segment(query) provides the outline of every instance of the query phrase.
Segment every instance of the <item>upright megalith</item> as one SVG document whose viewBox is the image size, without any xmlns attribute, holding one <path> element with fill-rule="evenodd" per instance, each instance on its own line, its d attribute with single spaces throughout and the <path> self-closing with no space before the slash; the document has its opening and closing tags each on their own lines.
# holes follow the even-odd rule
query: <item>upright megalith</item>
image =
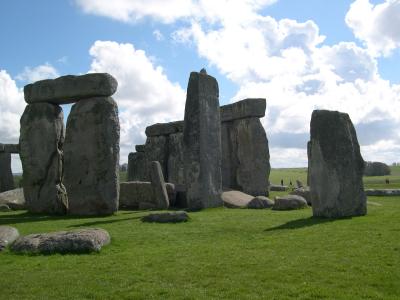
<svg viewBox="0 0 400 300">
<path fill-rule="evenodd" d="M 63 121 L 63 112 L 60 106 L 48 103 L 39 103 L 27 105 L 20 121 L 20 155 L 23 171 L 23 186 L 24 194 L 28 211 L 35 213 L 65 214 L 69 205 L 65 188 L 62 183 L 63 173 L 63 153 L 62 148 L 64 141 L 65 133 L 65 129 Z"/>
<path fill-rule="evenodd" d="M 222 202 L 220 196 L 222 189 L 221 164 L 222 155 L 221 150 L 221 126 L 219 102 L 219 93 L 218 84 L 215 78 L 203 71 L 199 73 L 192 72 L 189 79 L 185 109 L 183 140 L 185 182 L 187 193 L 187 200 L 189 209 L 198 209 L 221 206 Z"/>
<path fill-rule="evenodd" d="M 156 207 L 159 209 L 167 209 L 169 206 L 169 200 L 166 188 L 165 182 L 160 163 L 157 161 L 152 161 L 150 164 L 150 175 L 152 187 L 153 187 L 154 195 L 156 202 Z"/>
<path fill-rule="evenodd" d="M 112 97 L 96 97 L 90 99 L 86 99 L 78 102 L 72 106 L 67 122 L 66 138 L 64 147 L 65 165 L 65 185 L 67 189 L 69 201 L 69 213 L 77 215 L 109 215 L 118 210 L 118 199 L 119 187 L 118 180 L 119 174 L 118 170 L 119 158 L 119 136 L 120 130 L 117 105 Z"/>
<path fill-rule="evenodd" d="M 11 167 L 11 153 L 7 152 L 4 151 L 4 145 L 0 144 L 0 193 L 14 189 L 14 184 L 12 172 Z"/>
<path fill-rule="evenodd" d="M 222 160 L 222 181 L 224 187 L 239 190 L 251 195 L 268 195 L 268 182 L 270 171 L 268 140 L 264 129 L 259 118 L 264 117 L 266 108 L 266 100 L 261 98 L 247 99 L 221 107 L 222 135 L 222 153 L 224 154 Z"/>
<path fill-rule="evenodd" d="M 320 110 L 316 110 L 312 113 L 311 122 L 311 137 L 309 147 L 309 169 L 310 191 L 312 203 L 313 215 L 317 217 L 324 217 L 335 218 L 362 215 L 366 215 L 366 197 L 364 190 L 362 178 L 364 170 L 364 162 L 360 153 L 360 149 L 355 129 L 348 115 L 348 114 L 335 111 Z"/>
<path fill-rule="evenodd" d="M 149 179 L 147 166 L 147 162 L 145 152 L 133 152 L 128 154 L 128 171 L 127 178 L 128 176 L 128 181 L 146 181 Z"/>
</svg>

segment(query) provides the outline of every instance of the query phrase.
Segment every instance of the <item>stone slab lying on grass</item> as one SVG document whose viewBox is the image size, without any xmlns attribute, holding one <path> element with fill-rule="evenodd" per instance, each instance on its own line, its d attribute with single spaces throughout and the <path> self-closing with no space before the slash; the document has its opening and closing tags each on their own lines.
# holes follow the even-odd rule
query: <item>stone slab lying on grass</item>
<svg viewBox="0 0 400 300">
<path fill-rule="evenodd" d="M 280 185 L 277 185 L 271 184 L 269 188 L 271 192 L 272 191 L 285 191 L 289 188 L 287 186 L 283 185 L 284 186 Z"/>
<path fill-rule="evenodd" d="M 275 197 L 275 203 L 272 209 L 275 210 L 290 210 L 306 208 L 307 204 L 306 200 L 302 197 L 297 195 L 288 195 L 280 197 Z"/>
<path fill-rule="evenodd" d="M 9 206 L 6 204 L 0 204 L 0 212 L 7 212 L 11 210 Z"/>
<path fill-rule="evenodd" d="M 0 193 L 0 204 L 5 204 L 11 208 L 13 210 L 21 210 L 26 209 L 25 200 L 23 190 L 22 188 L 17 188 L 19 189 L 16 189 Z"/>
<path fill-rule="evenodd" d="M 5 226 L 0 226 L 0 251 L 2 251 L 6 246 L 11 244 L 19 237 L 19 233 L 17 229 L 13 227 L 4 225 Z"/>
<path fill-rule="evenodd" d="M 142 221 L 145 222 L 168 223 L 175 223 L 184 222 L 188 221 L 189 217 L 187 213 L 183 211 L 177 211 L 173 212 L 155 213 L 142 217 Z"/>
<path fill-rule="evenodd" d="M 258 196 L 254 198 L 247 204 L 247 208 L 252 209 L 265 209 L 272 208 L 274 204 L 274 201 L 264 196 Z"/>
<path fill-rule="evenodd" d="M 400 196 L 400 189 L 366 189 L 365 192 L 367 196 Z"/>
<path fill-rule="evenodd" d="M 231 190 L 233 191 L 226 191 L 221 194 L 221 197 L 225 207 L 230 208 L 245 208 L 254 197 L 254 196 L 249 195 L 239 191 Z"/>
<path fill-rule="evenodd" d="M 11 248 L 14 252 L 21 253 L 41 254 L 64 253 L 78 253 L 99 252 L 103 246 L 110 243 L 110 236 L 108 232 L 103 229 L 97 228 L 93 228 L 91 229 L 81 229 L 69 231 L 62 231 L 49 233 L 33 234 L 18 238 L 14 243 Z"/>
<path fill-rule="evenodd" d="M 291 195 L 297 195 L 303 197 L 307 202 L 307 204 L 311 206 L 312 205 L 311 200 L 311 196 L 309 187 L 300 187 L 302 188 L 297 188 L 289 193 Z"/>
</svg>

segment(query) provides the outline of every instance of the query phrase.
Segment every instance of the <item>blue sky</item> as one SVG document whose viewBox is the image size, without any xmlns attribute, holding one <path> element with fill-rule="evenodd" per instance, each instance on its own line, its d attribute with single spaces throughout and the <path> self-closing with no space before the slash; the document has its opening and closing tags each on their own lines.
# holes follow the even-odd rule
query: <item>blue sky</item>
<svg viewBox="0 0 400 300">
<path fill-rule="evenodd" d="M 400 121 L 400 49 L 400 0 L 338 0 L 332 1 L 310 0 L 125 0 L 68 0 L 64 1 L 44 0 L 1 1 L 0 8 L 0 132 L 1 142 L 18 142 L 19 120 L 25 106 L 22 91 L 23 85 L 36 80 L 70 74 L 83 74 L 89 72 L 108 72 L 117 78 L 120 85 L 115 97 L 120 109 L 121 131 L 121 163 L 126 162 L 128 153 L 145 140 L 144 128 L 153 123 L 182 119 L 187 81 L 190 72 L 206 67 L 209 74 L 217 78 L 220 88 L 220 103 L 225 104 L 249 97 L 267 97 L 267 114 L 263 121 L 270 143 L 272 167 L 306 166 L 307 160 L 305 147 L 309 134 L 309 123 L 312 110 L 318 108 L 338 110 L 349 113 L 356 127 L 364 159 L 391 162 L 400 161 L 400 136 L 398 132 Z M 18 158 L 13 158 L 13 170 L 20 171 Z M 64 110 L 68 116 L 69 107 L 65 105 Z"/>
</svg>

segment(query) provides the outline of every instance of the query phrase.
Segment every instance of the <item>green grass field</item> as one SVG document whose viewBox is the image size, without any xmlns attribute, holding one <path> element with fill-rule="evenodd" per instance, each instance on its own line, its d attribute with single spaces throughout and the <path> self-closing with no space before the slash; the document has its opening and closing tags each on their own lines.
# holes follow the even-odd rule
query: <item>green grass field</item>
<svg viewBox="0 0 400 300">
<path fill-rule="evenodd" d="M 75 255 L 55 255 L 39 256 L 17 255 L 7 250 L 0 254 L 0 299 L 400 299 L 400 197 L 369 197 L 368 216 L 334 220 L 313 218 L 311 209 L 282 212 L 267 210 L 228 209 L 222 208 L 205 210 L 190 214 L 191 221 L 180 224 L 152 224 L 142 223 L 139 218 L 148 212 L 122 211 L 111 217 L 84 218 L 33 216 L 23 212 L 0 213 L 0 224 L 15 226 L 23 235 L 33 233 L 88 227 L 99 227 L 108 230 L 113 241 L 99 253 Z M 273 170 L 271 177 L 284 175 Z M 304 173 L 291 170 L 287 175 Z"/>
</svg>

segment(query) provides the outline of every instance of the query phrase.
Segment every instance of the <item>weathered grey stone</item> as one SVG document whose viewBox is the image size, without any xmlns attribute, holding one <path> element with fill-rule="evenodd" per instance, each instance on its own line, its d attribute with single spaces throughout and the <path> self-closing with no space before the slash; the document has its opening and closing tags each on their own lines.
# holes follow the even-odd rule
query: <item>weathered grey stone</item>
<svg viewBox="0 0 400 300">
<path fill-rule="evenodd" d="M 86 99 L 96 97 L 105 97 L 110 96 L 116 92 L 118 84 L 115 78 L 107 73 L 90 73 L 92 74 L 79 75 L 81 76 L 68 75 L 53 79 L 42 80 L 25 86 L 24 91 L 25 101 L 28 103 L 47 102 L 55 104 L 62 104 L 73 103 L 83 99 Z"/>
<path fill-rule="evenodd" d="M 57 105 L 45 103 L 32 104 L 27 105 L 21 118 L 20 137 L 20 155 L 23 171 L 23 183 L 24 195 L 28 211 L 35 213 L 65 214 L 68 207 L 68 200 L 65 188 L 62 183 L 63 171 L 63 154 L 62 149 L 64 141 L 65 131 L 63 120 L 63 113 L 61 107 Z"/>
<path fill-rule="evenodd" d="M 366 215 L 367 207 L 362 178 L 364 170 L 364 162 L 360 153 L 360 149 L 354 127 L 348 115 L 337 111 L 315 110 L 312 115 L 311 122 L 310 171 L 310 190 L 312 202 L 313 215 L 319 217 L 328 217 L 333 218 L 362 215 Z"/>
<path fill-rule="evenodd" d="M 151 203 L 155 205 L 154 195 L 152 186 L 150 182 L 131 181 L 129 182 L 124 182 L 120 183 L 120 195 L 119 202 L 120 208 L 126 208 L 135 209 L 139 207 L 140 202 Z"/>
<path fill-rule="evenodd" d="M 156 197 L 155 199 L 154 190 L 151 182 L 129 181 L 131 182 L 124 182 L 120 183 L 120 195 L 119 202 L 120 208 L 137 209 L 141 202 L 150 203 L 155 209 L 157 206 Z M 165 185 L 170 203 L 175 201 L 176 193 L 174 184 L 169 183 L 165 183 Z"/>
<path fill-rule="evenodd" d="M 9 153 L 3 152 L 5 153 L 0 153 L 0 192 L 3 192 L 14 189 L 14 181 L 12 172 L 11 167 L 11 154 Z"/>
<path fill-rule="evenodd" d="M 221 164 L 222 157 L 221 148 L 221 126 L 219 106 L 219 92 L 217 80 L 209 75 L 192 72 L 189 79 L 185 109 L 183 146 L 184 144 L 184 160 L 185 182 L 189 209 L 195 210 L 204 208 L 221 206 L 222 202 L 220 196 L 222 189 Z"/>
<path fill-rule="evenodd" d="M 81 229 L 69 231 L 63 231 L 50 233 L 32 234 L 18 238 L 13 244 L 11 248 L 14 252 L 21 253 L 43 254 L 62 253 L 78 253 L 99 252 L 103 246 L 110 243 L 110 236 L 106 230 L 97 228 L 93 228 L 89 229 Z"/>
<path fill-rule="evenodd" d="M 0 153 L 3 152 L 7 153 L 11 153 L 18 154 L 19 152 L 19 144 L 0 144 Z"/>
<path fill-rule="evenodd" d="M 169 205 L 169 206 L 173 206 L 175 205 L 177 193 L 176 194 L 175 184 L 171 183 L 165 183 L 165 187 L 168 195 Z"/>
<path fill-rule="evenodd" d="M 144 202 L 140 202 L 138 208 L 140 210 L 152 210 L 156 209 L 156 204 L 154 203 Z"/>
<path fill-rule="evenodd" d="M 223 122 L 246 118 L 261 118 L 265 116 L 266 104 L 266 99 L 262 98 L 249 98 L 251 99 L 246 99 L 236 102 L 232 104 L 222 106 L 220 111 L 221 115 L 221 121 Z"/>
<path fill-rule="evenodd" d="M 185 184 L 184 173 L 184 169 L 183 146 L 183 132 L 178 133 L 174 133 L 169 136 L 168 161 L 167 167 L 168 173 L 167 180 L 172 183 L 177 184 Z"/>
<path fill-rule="evenodd" d="M 5 204 L 11 208 L 13 210 L 22 210 L 26 209 L 26 205 L 24 195 L 23 189 L 21 188 L 17 188 L 19 189 L 16 189 L 0 193 L 0 204 Z"/>
<path fill-rule="evenodd" d="M 165 186 L 165 182 L 160 163 L 157 161 L 152 161 L 150 164 L 150 176 L 156 202 L 158 210 L 159 209 L 167 209 L 169 206 L 169 201 L 167 191 Z"/>
<path fill-rule="evenodd" d="M 145 145 L 136 145 L 135 148 L 136 152 L 145 152 Z"/>
<path fill-rule="evenodd" d="M 265 209 L 272 208 L 274 204 L 274 201 L 264 196 L 258 196 L 254 198 L 247 204 L 247 208 L 252 209 Z"/>
<path fill-rule="evenodd" d="M 137 152 L 133 153 L 129 153 L 128 160 L 128 181 L 148 181 L 149 179 L 148 165 L 146 157 L 146 154 L 143 152 Z"/>
<path fill-rule="evenodd" d="M 290 192 L 289 194 L 293 195 L 297 195 L 302 197 L 306 200 L 307 204 L 311 206 L 312 204 L 311 195 L 309 187 L 300 187 L 302 188 L 297 188 Z"/>
<path fill-rule="evenodd" d="M 268 181 L 270 170 L 268 142 L 264 128 L 258 118 L 246 118 L 228 122 L 222 122 L 222 151 L 224 154 L 222 158 L 222 178 L 224 187 L 239 190 L 252 195 L 268 195 Z"/>
<path fill-rule="evenodd" d="M 400 196 L 400 189 L 366 189 L 365 192 L 366 196 Z"/>
<path fill-rule="evenodd" d="M 183 211 L 177 211 L 173 212 L 155 213 L 150 214 L 146 216 L 142 217 L 142 221 L 145 222 L 167 223 L 175 223 L 184 222 L 188 221 L 189 217 L 187 213 Z"/>
<path fill-rule="evenodd" d="M 67 133 L 64 147 L 65 165 L 65 178 L 64 182 L 68 192 L 69 204 L 69 213 L 77 215 L 108 215 L 117 211 L 118 207 L 119 181 L 118 183 L 119 173 L 119 136 L 120 130 L 117 105 L 111 96 L 103 98 L 96 98 L 84 100 L 73 105 L 67 121 Z"/>
<path fill-rule="evenodd" d="M 163 123 L 157 123 L 147 127 L 145 131 L 147 137 L 153 136 L 168 135 L 178 132 L 183 132 L 183 126 L 184 122 L 182 121 L 173 121 L 175 122 Z"/>
<path fill-rule="evenodd" d="M 10 245 L 19 237 L 19 233 L 17 229 L 13 227 L 4 225 L 0 226 L 0 251 L 1 251 L 6 247 L 9 245 Z"/>
<path fill-rule="evenodd" d="M 233 191 L 225 191 L 221 194 L 221 198 L 225 207 L 230 208 L 242 208 L 247 207 L 250 201 L 254 199 L 254 196 L 249 195 L 239 191 L 231 190 Z"/>
<path fill-rule="evenodd" d="M 306 208 L 307 204 L 306 200 L 302 197 L 297 195 L 285 195 L 287 196 L 275 197 L 274 205 L 272 209 L 275 210 L 290 210 Z"/>
<path fill-rule="evenodd" d="M 167 174 L 168 154 L 168 136 L 151 136 L 146 139 L 145 152 L 147 167 L 146 165 L 147 177 L 150 181 L 150 165 L 152 161 L 159 161 L 162 169 L 163 174 Z"/>
<path fill-rule="evenodd" d="M 283 185 L 269 184 L 271 185 L 269 187 L 270 191 L 285 191 L 289 188 L 287 187 L 289 186 Z"/>
</svg>

